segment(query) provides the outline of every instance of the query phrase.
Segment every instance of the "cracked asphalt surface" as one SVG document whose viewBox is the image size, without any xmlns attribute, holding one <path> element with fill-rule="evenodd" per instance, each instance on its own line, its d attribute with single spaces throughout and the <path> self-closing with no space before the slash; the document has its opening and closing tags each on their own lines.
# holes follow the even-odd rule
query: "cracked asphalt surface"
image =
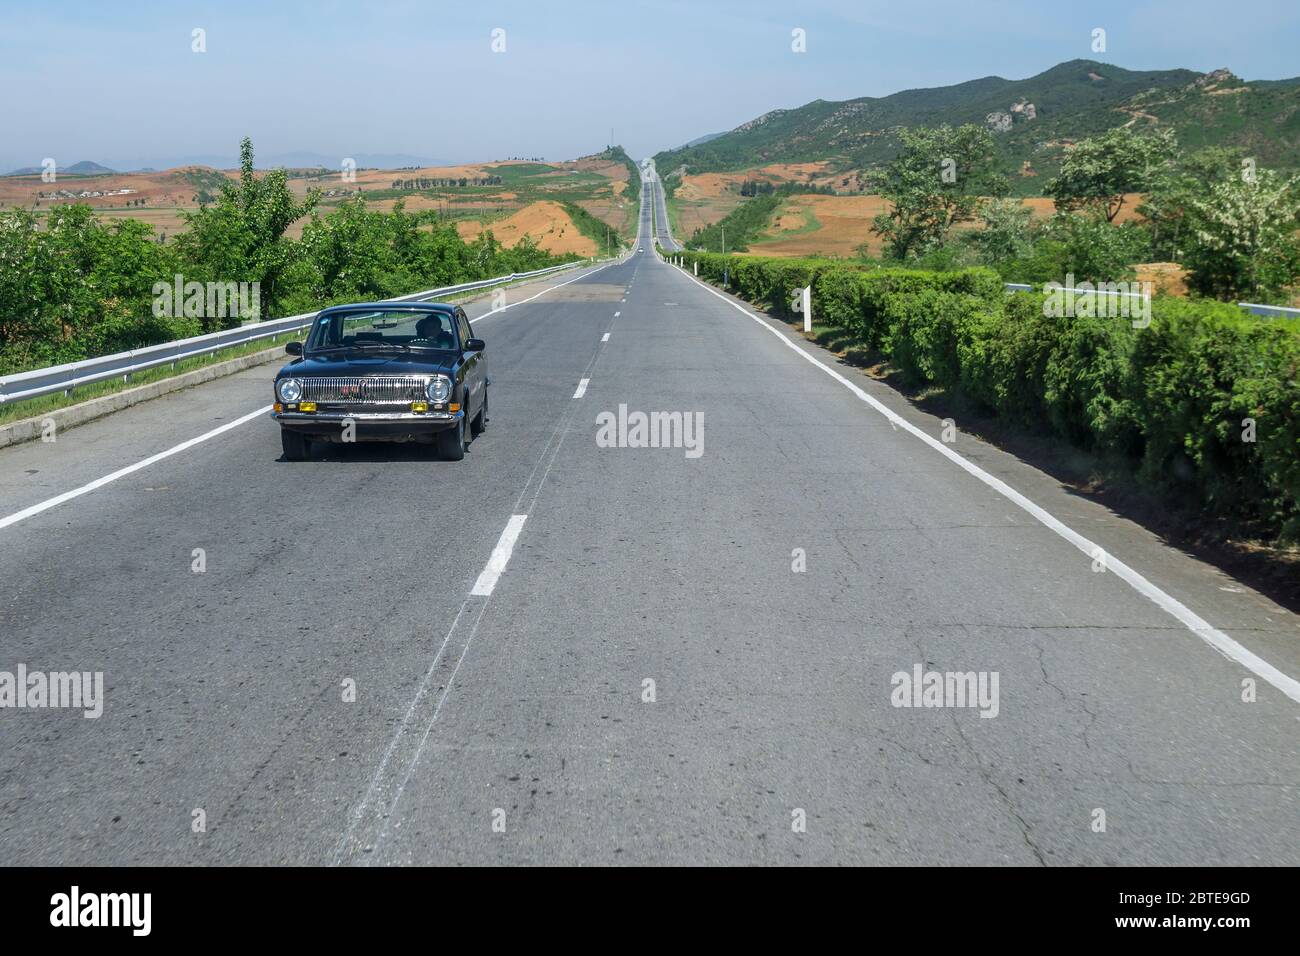
<svg viewBox="0 0 1300 956">
<path fill-rule="evenodd" d="M 1255 703 L 1241 701 L 1246 671 L 1029 516 L 867 406 L 731 306 L 652 255 L 647 250 L 493 316 L 484 302 L 469 309 L 491 365 L 492 422 L 461 463 L 442 463 L 420 446 L 358 445 L 300 465 L 281 462 L 277 427 L 265 416 L 0 532 L 0 668 L 104 670 L 108 699 L 97 721 L 67 711 L 0 710 L 0 860 L 22 863 L 461 863 L 1248 864 L 1300 864 L 1298 705 L 1260 680 Z M 1300 619 L 995 448 L 959 433 L 956 450 L 1103 546 L 1288 675 L 1300 674 Z M 274 364 L 159 399 L 41 442 L 0 451 L 0 514 L 12 514 L 268 404 Z M 596 416 L 627 409 L 703 414 L 703 455 L 691 460 L 681 448 L 598 448 Z M 922 670 L 997 673 L 999 709 L 894 707 L 892 675 Z M 513 513 L 528 517 L 494 593 L 469 592 Z M 841 370 L 900 416 L 937 436 L 943 426 L 880 383 Z M 193 548 L 205 549 L 207 571 L 192 572 Z"/>
</svg>

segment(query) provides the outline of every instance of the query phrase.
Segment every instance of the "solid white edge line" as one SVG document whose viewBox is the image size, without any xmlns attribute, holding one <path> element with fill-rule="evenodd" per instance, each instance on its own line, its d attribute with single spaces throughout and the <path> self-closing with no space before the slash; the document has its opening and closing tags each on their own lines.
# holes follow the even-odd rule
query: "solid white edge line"
<svg viewBox="0 0 1300 956">
<path fill-rule="evenodd" d="M 524 513 L 511 516 L 489 558 L 487 563 L 477 579 L 470 593 L 475 596 L 490 596 L 510 559 L 514 545 L 520 534 L 527 517 Z"/>
<path fill-rule="evenodd" d="M 573 396 L 574 400 L 580 398 L 584 395 L 590 380 L 588 377 L 581 379 Z"/>
<path fill-rule="evenodd" d="M 753 320 L 797 354 L 838 381 L 893 424 L 918 438 L 995 491 L 1002 495 L 1091 558 L 1098 549 L 1106 556 L 1106 566 L 1137 591 L 1180 622 L 1218 652 L 1265 680 L 1294 701 L 1300 704 L 1300 682 L 1271 665 L 1222 631 L 1215 628 L 1197 614 L 1124 563 L 1072 529 L 1001 480 L 989 474 L 948 447 L 898 415 L 844 376 L 795 343 L 761 318 L 700 280 L 683 271 L 682 275 Z"/>
<path fill-rule="evenodd" d="M 0 519 L 0 530 L 99 488 L 226 432 L 269 412 L 272 406 L 267 405 L 194 438 L 188 440 L 136 463 L 125 467 L 84 485 L 46 500 Z"/>
</svg>

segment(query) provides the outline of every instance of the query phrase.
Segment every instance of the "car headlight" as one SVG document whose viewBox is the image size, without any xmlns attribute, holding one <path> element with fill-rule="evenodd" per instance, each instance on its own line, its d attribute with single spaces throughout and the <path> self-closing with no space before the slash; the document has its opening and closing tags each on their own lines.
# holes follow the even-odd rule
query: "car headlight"
<svg viewBox="0 0 1300 956">
<path fill-rule="evenodd" d="M 439 375 L 433 378 L 429 383 L 426 389 L 426 393 L 430 400 L 436 403 L 444 403 L 449 399 L 452 389 L 452 382 L 447 376 Z"/>
<path fill-rule="evenodd" d="M 301 381 L 291 378 L 287 378 L 277 382 L 277 391 L 281 401 L 288 403 L 296 403 L 301 398 L 303 390 Z"/>
</svg>

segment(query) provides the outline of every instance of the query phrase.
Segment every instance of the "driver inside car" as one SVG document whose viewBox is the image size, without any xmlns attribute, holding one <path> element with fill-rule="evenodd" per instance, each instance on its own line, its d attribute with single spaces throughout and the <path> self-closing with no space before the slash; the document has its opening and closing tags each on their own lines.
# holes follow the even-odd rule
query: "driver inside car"
<svg viewBox="0 0 1300 956">
<path fill-rule="evenodd" d="M 450 329 L 444 328 L 440 316 L 426 316 L 419 321 L 416 326 L 416 338 L 428 341 L 436 348 L 450 350 L 455 349 L 455 338 Z"/>
</svg>

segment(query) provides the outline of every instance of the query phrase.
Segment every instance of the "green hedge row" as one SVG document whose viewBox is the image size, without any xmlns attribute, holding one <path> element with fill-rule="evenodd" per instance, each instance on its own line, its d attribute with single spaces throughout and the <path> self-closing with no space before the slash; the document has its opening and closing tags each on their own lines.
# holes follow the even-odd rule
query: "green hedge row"
<svg viewBox="0 0 1300 956">
<path fill-rule="evenodd" d="M 725 269 L 729 289 L 747 299 L 762 305 L 775 313 L 790 315 L 790 302 L 796 290 L 808 285 L 819 275 L 830 270 L 851 271 L 840 262 L 822 259 L 770 258 L 726 255 L 706 252 L 685 252 L 672 254 L 685 257 L 688 268 L 698 261 L 700 277 L 718 284 L 722 284 Z"/>
<path fill-rule="evenodd" d="M 815 321 L 843 329 L 890 359 L 912 383 L 944 386 L 1017 423 L 1049 429 L 1080 447 L 1123 457 L 1143 483 L 1208 514 L 1256 523 L 1263 533 L 1281 541 L 1300 542 L 1300 321 L 1252 318 L 1229 304 L 1161 297 L 1153 300 L 1149 326 L 1137 328 L 1125 317 L 1057 317 L 1048 313 L 1042 293 L 1006 293 L 999 275 L 985 268 L 945 272 L 863 268 L 829 260 L 778 259 L 685 252 L 688 269 L 698 260 L 700 276 L 718 283 L 726 268 L 730 289 L 739 295 L 787 316 L 795 289 L 812 284 Z"/>
</svg>

